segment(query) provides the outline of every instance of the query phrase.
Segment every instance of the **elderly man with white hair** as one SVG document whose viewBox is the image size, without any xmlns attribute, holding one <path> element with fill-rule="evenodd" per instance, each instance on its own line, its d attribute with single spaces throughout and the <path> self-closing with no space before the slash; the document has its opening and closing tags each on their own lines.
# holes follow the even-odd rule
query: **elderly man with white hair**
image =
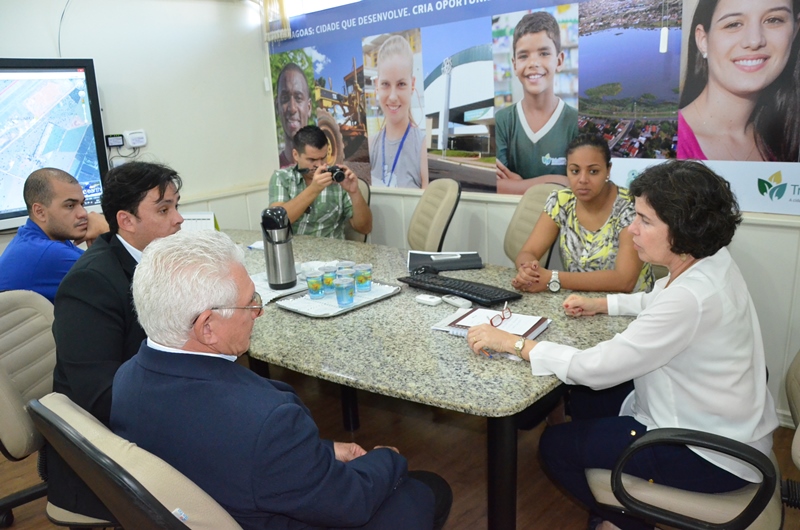
<svg viewBox="0 0 800 530">
<path fill-rule="evenodd" d="M 148 337 L 137 354 L 120 368 L 114 378 L 111 421 L 113 431 L 165 460 L 204 489 L 246 529 L 362 528 L 388 530 L 441 528 L 446 520 L 452 499 L 450 488 L 440 476 L 427 472 L 408 472 L 406 459 L 391 448 L 383 447 L 367 452 L 357 444 L 323 441 L 307 408 L 288 385 L 260 377 L 232 361 L 248 349 L 254 321 L 263 314 L 262 302 L 243 264 L 243 251 L 224 234 L 211 231 L 176 234 L 153 242 L 144 251 L 133 280 L 133 299 L 140 322 Z"/>
</svg>

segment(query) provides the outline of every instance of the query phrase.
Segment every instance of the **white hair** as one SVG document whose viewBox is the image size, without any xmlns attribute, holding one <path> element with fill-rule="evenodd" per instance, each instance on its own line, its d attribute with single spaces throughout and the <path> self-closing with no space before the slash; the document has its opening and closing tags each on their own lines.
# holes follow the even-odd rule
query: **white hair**
<svg viewBox="0 0 800 530">
<path fill-rule="evenodd" d="M 193 322 L 200 313 L 212 307 L 237 305 L 238 289 L 231 275 L 231 266 L 236 263 L 243 264 L 244 252 L 226 234 L 214 231 L 180 231 L 172 235 L 153 241 L 143 250 L 142 258 L 135 271 L 132 289 L 135 308 L 140 323 L 149 338 L 162 345 L 179 349 L 187 342 Z M 220 310 L 221 316 L 229 319 L 233 310 Z"/>
</svg>

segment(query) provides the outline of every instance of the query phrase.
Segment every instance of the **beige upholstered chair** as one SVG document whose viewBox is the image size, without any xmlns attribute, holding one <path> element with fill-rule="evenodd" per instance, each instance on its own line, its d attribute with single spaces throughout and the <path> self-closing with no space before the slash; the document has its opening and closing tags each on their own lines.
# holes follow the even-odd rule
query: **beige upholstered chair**
<svg viewBox="0 0 800 530">
<path fill-rule="evenodd" d="M 670 439 L 677 430 L 677 437 L 689 432 L 681 442 L 696 446 L 698 438 L 709 439 L 718 444 L 721 450 L 737 456 L 736 451 L 748 450 L 764 461 L 760 469 L 765 478 L 762 484 L 753 484 L 732 492 L 720 494 L 706 494 L 690 492 L 655 484 L 620 472 L 625 454 L 618 461 L 613 473 L 619 476 L 617 487 L 612 487 L 612 471 L 592 469 L 586 471 L 587 479 L 595 497 L 600 503 L 619 508 L 624 504 L 629 513 L 647 516 L 660 527 L 687 529 L 704 528 L 770 530 L 782 528 L 782 502 L 793 507 L 800 507 L 800 489 L 795 481 L 781 481 L 779 468 L 774 453 L 769 460 L 758 451 L 735 441 L 712 435 L 679 429 L 657 429 L 649 432 L 633 444 L 629 450 L 639 448 L 650 439 L 659 444 L 658 438 Z M 800 424 L 800 352 L 788 370 L 785 383 L 791 413 L 796 425 Z M 800 469 L 800 429 L 797 429 L 793 440 L 792 455 L 795 465 Z M 620 503 L 620 496 L 628 495 L 650 505 L 631 504 L 628 500 Z M 711 526 L 681 519 L 681 516 L 712 523 L 720 526 Z M 652 506 L 659 508 L 661 513 L 654 513 Z M 760 495 L 760 502 L 753 499 Z"/>
<path fill-rule="evenodd" d="M 345 226 L 345 239 L 353 241 L 366 242 L 367 234 L 362 234 L 353 229 L 348 220 Z M 359 190 L 365 201 L 368 206 L 370 205 L 371 197 L 370 185 L 365 181 L 359 178 L 358 181 Z"/>
<path fill-rule="evenodd" d="M 513 262 L 530 235 L 543 210 L 546 200 L 553 191 L 565 188 L 557 183 L 544 183 L 532 186 L 523 194 L 510 221 L 505 234 L 504 249 L 506 256 Z M 547 266 L 551 250 L 549 249 L 540 258 L 539 262 Z"/>
<path fill-rule="evenodd" d="M 25 408 L 28 400 L 44 395 L 52 390 L 52 374 L 55 363 L 55 346 L 51 330 L 53 319 L 53 306 L 46 298 L 31 291 L 7 291 L 0 294 L 0 451 L 8 460 L 19 461 L 37 452 L 43 446 L 43 440 L 36 430 Z M 47 486 L 44 482 L 0 500 L 0 527 L 10 526 L 13 522 L 13 508 L 46 495 Z"/>
<path fill-rule="evenodd" d="M 8 291 L 0 293 L 0 450 L 10 461 L 21 460 L 37 452 L 42 448 L 44 441 L 32 422 L 25 405 L 29 400 L 43 396 L 52 391 L 52 376 L 55 363 L 55 344 L 51 329 L 53 321 L 53 305 L 46 298 L 32 291 Z M 47 494 L 47 483 L 42 483 L 33 487 L 0 500 L 0 528 L 13 522 L 13 508 L 42 497 Z M 46 509 L 48 517 L 53 523 L 63 526 L 81 527 L 112 526 L 109 522 L 60 509 L 48 503 Z"/>
<path fill-rule="evenodd" d="M 668 268 L 664 266 L 660 265 L 652 265 L 653 272 L 656 280 L 660 279 L 668 275 L 669 273 Z"/>
<path fill-rule="evenodd" d="M 424 191 L 412 215 L 407 234 L 408 245 L 411 250 L 430 252 L 437 252 L 441 251 L 444 239 L 451 220 L 460 199 L 461 187 L 460 183 L 452 179 L 438 179 L 431 182 Z"/>
<path fill-rule="evenodd" d="M 29 410 L 37 427 L 48 441 L 98 496 L 117 519 L 123 528 L 142 530 L 171 529 L 194 529 L 213 530 L 241 528 L 229 514 L 198 486 L 161 459 L 113 433 L 101 423 L 62 394 L 52 393 L 29 403 Z"/>
<path fill-rule="evenodd" d="M 792 459 L 796 467 L 800 469 L 800 352 L 799 350 L 787 371 L 785 382 L 785 387 L 791 415 L 796 428 L 791 449 L 791 453 Z M 782 497 L 784 504 L 793 508 L 800 508 L 800 483 L 790 480 L 782 482 L 781 488 L 782 492 Z"/>
<path fill-rule="evenodd" d="M 771 459 L 751 447 L 732 440 L 702 432 L 679 429 L 655 429 L 636 441 L 618 461 L 614 471 L 590 469 L 585 472 L 592 492 L 599 503 L 619 509 L 624 505 L 626 512 L 644 518 L 662 528 L 674 528 L 692 530 L 719 528 L 726 529 L 779 530 L 782 522 L 782 508 L 780 490 L 780 475 L 777 462 L 773 454 Z M 701 440 L 709 443 L 705 447 L 715 448 L 741 458 L 746 453 L 755 459 L 748 461 L 763 472 L 764 480 L 761 484 L 752 484 L 729 493 L 713 494 L 696 493 L 656 484 L 621 472 L 626 454 L 651 444 L 674 443 L 702 446 Z"/>
</svg>

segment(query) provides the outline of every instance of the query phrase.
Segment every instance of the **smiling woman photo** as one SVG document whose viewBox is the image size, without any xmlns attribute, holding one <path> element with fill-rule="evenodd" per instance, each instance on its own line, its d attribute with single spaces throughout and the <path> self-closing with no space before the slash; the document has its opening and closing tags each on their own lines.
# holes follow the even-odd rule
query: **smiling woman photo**
<svg viewBox="0 0 800 530">
<path fill-rule="evenodd" d="M 699 0 L 692 22 L 688 44 L 687 73 L 680 103 L 678 157 L 707 160 L 797 161 L 800 144 L 800 128 L 797 117 L 800 106 L 800 69 L 797 37 L 799 0 Z"/>
<path fill-rule="evenodd" d="M 414 121 L 412 113 L 412 101 L 416 88 L 416 79 L 414 75 L 414 53 L 408 41 L 402 35 L 393 35 L 383 42 L 377 53 L 377 76 L 375 80 L 377 100 L 384 120 L 379 132 L 370 138 L 369 151 L 371 166 L 372 186 L 417 188 L 426 189 L 428 182 L 428 172 L 427 151 L 425 147 L 425 133 Z"/>
</svg>

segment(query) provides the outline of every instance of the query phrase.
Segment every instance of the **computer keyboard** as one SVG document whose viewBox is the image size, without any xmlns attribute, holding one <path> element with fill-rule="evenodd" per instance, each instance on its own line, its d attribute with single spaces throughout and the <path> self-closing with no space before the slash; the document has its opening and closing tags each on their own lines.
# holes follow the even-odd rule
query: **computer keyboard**
<svg viewBox="0 0 800 530">
<path fill-rule="evenodd" d="M 451 294 L 462 297 L 484 306 L 520 299 L 521 294 L 490 285 L 443 276 L 433 273 L 421 273 L 397 279 L 413 287 L 438 293 Z"/>
</svg>

